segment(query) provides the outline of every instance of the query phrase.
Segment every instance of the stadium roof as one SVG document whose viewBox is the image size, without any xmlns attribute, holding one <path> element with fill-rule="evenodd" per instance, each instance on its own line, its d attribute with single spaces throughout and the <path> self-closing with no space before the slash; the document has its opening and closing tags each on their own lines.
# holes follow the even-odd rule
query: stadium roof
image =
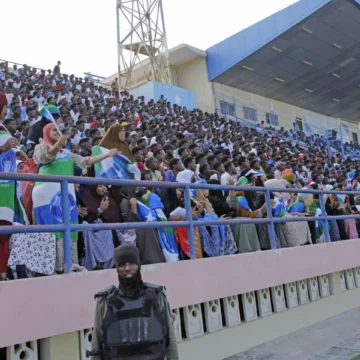
<svg viewBox="0 0 360 360">
<path fill-rule="evenodd" d="M 360 0 L 302 0 L 284 9 L 207 49 L 207 64 L 209 80 L 297 106 L 333 117 L 339 117 L 354 121 L 360 119 L 360 54 Z"/>
</svg>

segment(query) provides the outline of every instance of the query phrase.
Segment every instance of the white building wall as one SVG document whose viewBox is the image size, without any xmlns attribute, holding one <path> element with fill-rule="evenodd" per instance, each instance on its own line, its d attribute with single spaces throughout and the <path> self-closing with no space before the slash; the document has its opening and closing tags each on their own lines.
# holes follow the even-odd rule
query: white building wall
<svg viewBox="0 0 360 360">
<path fill-rule="evenodd" d="M 202 57 L 199 57 L 192 60 L 177 67 L 173 67 L 177 74 L 178 86 L 192 91 L 196 92 L 197 100 L 197 106 L 198 108 L 208 112 L 214 112 L 215 108 L 212 88 L 212 84 L 208 80 L 207 74 L 206 59 Z"/>
</svg>

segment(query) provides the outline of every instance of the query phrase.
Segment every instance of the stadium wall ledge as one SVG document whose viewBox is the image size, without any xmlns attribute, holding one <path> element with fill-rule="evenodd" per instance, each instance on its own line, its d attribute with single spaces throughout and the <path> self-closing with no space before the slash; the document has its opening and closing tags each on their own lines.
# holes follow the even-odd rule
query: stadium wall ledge
<svg viewBox="0 0 360 360">
<path fill-rule="evenodd" d="M 166 286 L 168 297 L 171 305 L 180 354 L 182 359 L 221 359 L 356 307 L 360 305 L 360 241 L 356 239 L 341 242 L 259 252 L 222 257 L 143 266 L 142 271 L 144 280 Z M 94 294 L 109 285 L 117 283 L 116 270 L 101 271 L 4 282 L 0 283 L 0 294 L 1 302 L 0 313 L 1 323 L 7 326 L 0 338 L 0 347 L 7 347 L 7 360 L 26 359 L 30 360 L 85 359 L 85 350 L 90 348 L 94 309 L 95 305 Z"/>
</svg>

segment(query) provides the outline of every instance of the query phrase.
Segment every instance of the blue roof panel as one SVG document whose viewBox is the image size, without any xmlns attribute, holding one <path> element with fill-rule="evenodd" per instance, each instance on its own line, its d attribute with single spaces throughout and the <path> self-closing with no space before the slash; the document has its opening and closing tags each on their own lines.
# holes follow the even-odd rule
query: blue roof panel
<svg viewBox="0 0 360 360">
<path fill-rule="evenodd" d="M 296 3 L 272 15 L 207 49 L 207 68 L 209 81 L 213 80 L 229 69 L 285 32 L 330 2 L 332 0 L 301 0 Z M 359 3 L 360 0 L 354 0 Z"/>
</svg>

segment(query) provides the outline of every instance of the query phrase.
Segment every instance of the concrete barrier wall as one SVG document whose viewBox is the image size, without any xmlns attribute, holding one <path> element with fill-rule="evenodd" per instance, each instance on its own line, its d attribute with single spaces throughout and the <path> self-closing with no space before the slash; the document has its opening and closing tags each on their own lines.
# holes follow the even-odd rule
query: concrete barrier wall
<svg viewBox="0 0 360 360">
<path fill-rule="evenodd" d="M 144 281 L 166 285 L 169 300 L 172 308 L 176 309 L 191 305 L 271 287 L 360 266 L 360 240 L 350 240 L 342 242 L 285 249 L 174 263 L 143 266 L 142 270 Z M 0 283 L 0 318 L 7 328 L 0 338 L 0 347 L 22 343 L 28 341 L 85 329 L 92 327 L 95 302 L 94 293 L 118 281 L 115 270 L 108 270 L 79 274 L 74 274 L 22 280 Z"/>
</svg>

